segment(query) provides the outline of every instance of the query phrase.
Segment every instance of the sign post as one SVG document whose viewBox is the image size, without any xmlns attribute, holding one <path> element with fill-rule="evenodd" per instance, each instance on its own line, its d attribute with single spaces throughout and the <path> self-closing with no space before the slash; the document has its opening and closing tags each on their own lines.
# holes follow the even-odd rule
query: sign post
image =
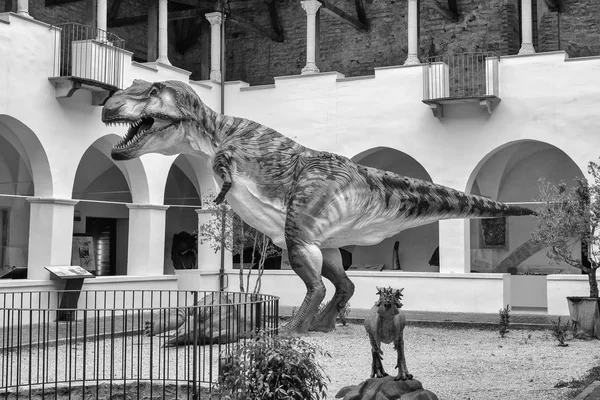
<svg viewBox="0 0 600 400">
<path fill-rule="evenodd" d="M 78 266 L 50 266 L 44 268 L 51 273 L 51 279 L 56 280 L 66 281 L 64 292 L 61 298 L 57 317 L 58 321 L 70 321 L 74 319 L 74 311 L 77 307 L 78 302 L 83 284 L 85 278 L 95 278 L 95 276 L 83 268 Z"/>
</svg>

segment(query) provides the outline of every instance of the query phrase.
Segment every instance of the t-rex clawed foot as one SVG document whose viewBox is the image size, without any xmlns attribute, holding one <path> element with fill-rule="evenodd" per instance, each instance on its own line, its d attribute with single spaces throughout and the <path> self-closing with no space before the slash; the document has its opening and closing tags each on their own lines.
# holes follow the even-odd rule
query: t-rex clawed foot
<svg viewBox="0 0 600 400">
<path fill-rule="evenodd" d="M 381 353 L 377 352 L 372 352 L 373 361 L 372 362 L 372 367 L 371 378 L 375 377 L 380 378 L 384 377 L 389 375 L 384 371 L 384 369 L 382 363 L 382 357 Z"/>
<path fill-rule="evenodd" d="M 393 379 L 397 381 L 400 380 L 411 380 L 413 379 L 413 375 L 404 370 L 399 370 L 397 376 Z M 397 369 L 397 366 L 396 367 Z"/>
</svg>

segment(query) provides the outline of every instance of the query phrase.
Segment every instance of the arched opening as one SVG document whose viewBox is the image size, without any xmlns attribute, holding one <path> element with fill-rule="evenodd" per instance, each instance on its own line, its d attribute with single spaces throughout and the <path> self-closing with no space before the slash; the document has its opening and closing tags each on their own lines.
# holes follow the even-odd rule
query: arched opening
<svg viewBox="0 0 600 400">
<path fill-rule="evenodd" d="M 116 135 L 108 135 L 97 140 L 87 149 L 78 165 L 75 177 L 72 196 L 80 202 L 75 206 L 74 225 L 74 241 L 72 257 L 72 265 L 80 265 L 98 276 L 115 275 L 127 275 L 129 222 L 129 210 L 126 205 L 136 199 L 143 201 L 148 195 L 147 182 L 140 159 L 115 164 L 110 156 L 110 149 L 120 138 Z M 79 253 L 80 249 L 89 248 L 91 254 Z"/>
<path fill-rule="evenodd" d="M 344 249 L 352 253 L 352 269 L 384 269 L 388 270 L 395 269 L 394 260 L 395 251 L 402 271 L 439 272 L 439 261 L 436 262 L 434 255 L 439 244 L 439 224 L 436 222 L 406 230 L 373 246 L 349 246 Z M 401 175 L 424 180 L 431 181 L 431 177 L 420 163 L 410 156 L 397 150 L 383 147 L 378 147 L 366 151 L 354 157 L 353 161 L 363 165 L 388 171 Z M 394 245 L 398 242 L 397 251 Z"/>
<path fill-rule="evenodd" d="M 197 157 L 186 155 L 180 155 L 174 160 L 167 177 L 164 200 L 164 204 L 169 206 L 166 212 L 165 252 L 164 269 L 164 274 L 174 274 L 174 269 L 197 269 L 197 250 L 193 236 L 194 232 L 198 229 L 198 218 L 196 210 L 202 207 L 202 197 L 211 188 L 210 181 L 204 181 L 208 172 L 202 160 Z"/>
<path fill-rule="evenodd" d="M 51 196 L 53 184 L 47 157 L 45 152 L 36 135 L 27 127 L 16 119 L 6 115 L 0 115 L 0 277 L 12 271 L 16 272 L 28 266 L 28 256 L 30 221 L 30 205 L 26 197 L 35 196 Z M 22 278 L 26 274 L 20 274 Z"/>
<path fill-rule="evenodd" d="M 572 186 L 575 177 L 584 175 L 575 162 L 565 153 L 557 147 L 540 141 L 525 140 L 507 144 L 489 153 L 478 165 L 469 178 L 466 191 L 486 196 L 498 201 L 521 204 L 533 207 L 539 198 L 538 180 L 542 177 L 553 183 L 565 182 Z M 512 217 L 504 219 L 470 220 L 471 272 L 495 272 L 502 273 L 543 275 L 555 273 L 579 273 L 579 271 L 567 265 L 550 263 L 543 248 L 530 241 L 531 235 L 536 223 L 535 217 Z"/>
</svg>

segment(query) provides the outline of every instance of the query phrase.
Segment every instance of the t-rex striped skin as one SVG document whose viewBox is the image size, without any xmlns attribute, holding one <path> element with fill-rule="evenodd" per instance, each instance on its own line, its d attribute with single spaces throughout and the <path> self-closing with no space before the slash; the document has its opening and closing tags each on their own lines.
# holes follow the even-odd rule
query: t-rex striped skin
<svg viewBox="0 0 600 400">
<path fill-rule="evenodd" d="M 307 286 L 307 294 L 299 310 L 286 326 L 289 331 L 304 332 L 310 329 L 333 330 L 337 311 L 349 300 L 354 291 L 354 286 L 345 273 L 338 247 L 349 245 L 373 245 L 405 229 L 449 218 L 471 218 L 532 214 L 531 210 L 500 203 L 421 180 L 400 176 L 393 173 L 359 165 L 340 155 L 310 149 L 261 124 L 246 119 L 222 115 L 207 107 L 188 84 L 177 81 L 151 83 L 137 80 L 130 87 L 114 94 L 104 105 L 102 119 L 106 124 L 123 123 L 131 125 L 127 134 L 112 150 L 114 160 L 127 160 L 152 152 L 170 155 L 185 153 L 204 156 L 222 188 L 215 201 L 222 202 L 226 197 L 233 210 L 247 223 L 270 237 L 276 245 L 287 249 L 290 264 Z M 322 276 L 330 280 L 337 289 L 332 300 L 319 315 L 313 318 L 326 293 Z"/>
</svg>

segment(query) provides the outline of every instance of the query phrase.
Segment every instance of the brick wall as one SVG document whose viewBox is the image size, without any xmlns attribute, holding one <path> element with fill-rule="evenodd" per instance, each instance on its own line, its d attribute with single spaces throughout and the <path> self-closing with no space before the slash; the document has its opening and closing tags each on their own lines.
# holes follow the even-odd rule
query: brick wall
<svg viewBox="0 0 600 400">
<path fill-rule="evenodd" d="M 407 53 L 406 0 L 363 0 L 370 28 L 368 32 L 360 31 L 321 10 L 320 51 L 320 71 L 338 71 L 348 76 L 369 75 L 375 67 L 403 64 Z M 441 54 L 483 51 L 494 51 L 502 55 L 516 54 L 520 46 L 519 0 L 458 0 L 459 21 L 450 19 L 432 7 L 434 0 L 420 0 L 420 59 Z M 232 22 L 227 22 L 227 80 L 244 80 L 253 84 L 272 83 L 275 76 L 299 74 L 305 64 L 306 34 L 306 15 L 298 0 L 275 0 L 285 39 L 281 44 Z M 600 0 L 561 0 L 561 13 L 546 11 L 538 13 L 539 51 L 566 50 L 571 57 L 600 55 Z M 174 44 L 194 28 L 193 21 L 169 23 L 169 58 L 173 64 L 192 72 L 192 79 L 207 79 L 209 67 L 210 35 L 209 24 L 203 22 L 200 38 L 184 51 Z M 59 6 L 45 7 L 45 0 L 30 0 L 30 12 L 35 18 L 48 23 L 73 22 L 85 23 L 90 20 L 86 5 L 92 0 L 84 0 Z M 138 60 L 147 60 L 147 22 L 133 25 L 108 29 L 126 40 L 126 48 L 134 53 Z M 232 11 L 271 31 L 271 24 L 266 4 L 248 10 Z M 117 14 L 118 18 L 147 14 L 146 0 L 121 0 Z M 346 0 L 329 0 L 352 16 L 356 16 L 354 2 Z M 5 9 L 6 0 L 0 0 L 0 11 Z M 108 0 L 110 10 L 115 0 Z"/>
</svg>

